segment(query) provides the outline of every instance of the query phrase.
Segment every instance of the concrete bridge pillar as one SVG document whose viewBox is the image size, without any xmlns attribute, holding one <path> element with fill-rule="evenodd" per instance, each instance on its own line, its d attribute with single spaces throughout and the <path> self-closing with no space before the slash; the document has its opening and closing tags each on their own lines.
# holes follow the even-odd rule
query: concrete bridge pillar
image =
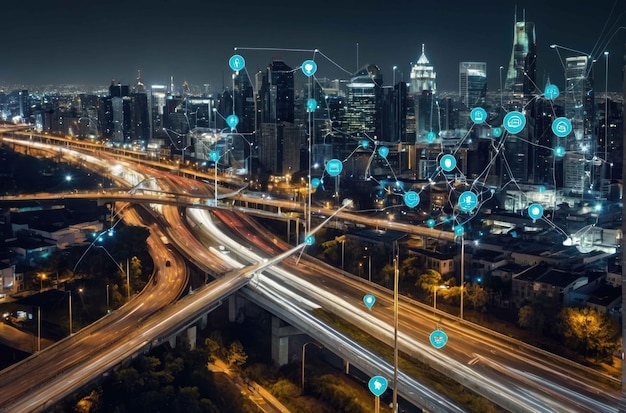
<svg viewBox="0 0 626 413">
<path fill-rule="evenodd" d="M 189 348 L 189 350 L 194 350 L 196 346 L 197 336 L 197 328 L 194 324 L 194 326 L 188 328 L 186 336 Z"/>
<path fill-rule="evenodd" d="M 200 323 L 200 329 L 203 330 L 206 328 L 208 321 L 208 314 L 204 314 L 200 319 L 199 321 Z"/>
<path fill-rule="evenodd" d="M 244 303 L 245 305 L 244 299 L 240 297 L 236 294 L 232 294 L 228 299 L 228 316 L 229 322 L 233 322 L 242 323 L 244 320 Z"/>
<path fill-rule="evenodd" d="M 289 336 L 294 335 L 301 334 L 301 332 L 295 328 L 286 324 L 280 319 L 273 316 L 272 319 L 272 339 L 271 343 L 272 359 L 278 366 L 283 366 L 289 362 Z"/>
<path fill-rule="evenodd" d="M 177 338 L 176 335 L 172 335 L 174 336 L 169 337 L 168 341 L 170 346 L 172 349 L 176 347 Z"/>
</svg>

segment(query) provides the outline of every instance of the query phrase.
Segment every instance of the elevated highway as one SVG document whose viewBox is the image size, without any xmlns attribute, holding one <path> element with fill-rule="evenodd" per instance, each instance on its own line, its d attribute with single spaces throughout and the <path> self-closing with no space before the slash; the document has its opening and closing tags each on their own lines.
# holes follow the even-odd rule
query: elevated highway
<svg viewBox="0 0 626 413">
<path fill-rule="evenodd" d="M 410 302 L 401 310 L 410 316 L 402 323 L 402 330 L 407 332 L 402 342 L 403 350 L 410 354 L 428 354 L 432 363 L 436 363 L 458 381 L 513 411 L 525 412 L 530 411 L 542 412 L 561 411 L 575 412 L 616 411 L 617 400 L 616 393 L 602 387 L 591 378 L 570 368 L 549 364 L 544 355 L 525 356 L 526 349 L 510 354 L 514 347 L 505 341 L 466 330 L 459 330 L 457 340 L 451 340 L 445 351 L 436 352 L 427 345 L 419 344 L 420 340 L 424 340 L 424 328 L 408 333 L 417 319 L 428 320 L 427 314 L 415 311 L 416 304 Z M 385 310 L 375 318 L 364 315 L 360 301 L 364 291 L 374 286 L 355 286 L 345 280 L 336 284 L 325 293 L 312 293 L 317 290 L 310 284 L 299 281 L 271 266 L 261 274 L 257 274 L 254 283 L 250 283 L 240 291 L 248 296 L 253 286 L 258 286 L 258 302 L 272 308 L 282 315 L 286 314 L 285 304 L 294 301 L 304 303 L 299 310 L 289 310 L 294 324 L 305 330 L 311 330 L 319 320 L 310 316 L 311 306 L 317 306 L 335 311 L 352 322 L 364 326 L 382 337 L 389 337 L 389 297 L 380 301 Z M 416 403 L 426 403 L 434 411 L 457 411 L 454 407 L 445 404 L 445 398 L 425 394 L 416 383 L 399 375 L 402 381 L 398 385 L 408 385 L 402 392 L 410 397 L 412 392 L 426 398 Z M 352 344 L 350 351 L 343 355 L 348 359 L 349 352 L 351 361 L 367 370 L 367 362 L 375 359 L 379 369 L 388 369 L 383 362 Z M 321 271 L 318 267 L 306 273 L 303 279 L 317 273 L 319 286 L 329 282 L 327 271 Z M 289 295 L 263 277 L 275 277 L 274 283 L 284 284 L 288 280 L 296 295 Z M 323 326 L 317 336 L 321 340 L 326 340 L 337 333 L 331 327 Z M 345 342 L 334 336 L 334 347 L 340 348 Z M 215 236 L 223 241 L 232 237 L 223 233 Z M 445 327 L 451 329 L 457 321 L 451 320 Z M 468 354 L 467 346 L 473 340 L 475 344 Z M 247 260 L 261 260 L 265 258 L 247 256 Z M 453 357 L 447 354 L 448 349 L 459 354 Z M 233 245 L 233 251 L 247 250 Z M 347 291 L 351 291 L 349 300 L 344 297 Z M 485 342 L 491 350 L 486 352 Z M 453 341 L 459 347 L 454 350 Z M 385 292 L 379 291 L 382 298 Z M 498 360 L 493 356 L 499 353 Z M 499 349 L 494 351 L 496 343 Z"/>
</svg>

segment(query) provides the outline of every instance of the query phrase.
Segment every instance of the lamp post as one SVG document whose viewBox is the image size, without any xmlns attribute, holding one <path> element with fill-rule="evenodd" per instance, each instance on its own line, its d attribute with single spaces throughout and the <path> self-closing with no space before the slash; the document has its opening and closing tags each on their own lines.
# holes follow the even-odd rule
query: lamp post
<svg viewBox="0 0 626 413">
<path fill-rule="evenodd" d="M 608 103 L 608 70 L 609 60 L 608 62 L 609 52 L 607 51 L 604 52 L 605 60 L 605 117 L 604 121 L 605 125 L 604 132 L 604 160 L 606 164 L 608 155 L 608 110 L 609 112 Z"/>
<path fill-rule="evenodd" d="M 37 340 L 37 351 L 40 352 L 41 350 L 41 309 L 39 305 L 37 308 L 38 309 L 37 318 L 38 342 Z"/>
<path fill-rule="evenodd" d="M 394 334 L 393 345 L 394 349 L 393 362 L 394 366 L 393 377 L 392 412 L 397 413 L 397 392 L 398 370 L 398 324 L 399 320 L 398 309 L 399 294 L 398 290 L 399 286 L 399 247 L 396 240 L 394 243 L 395 254 L 394 263 L 394 281 L 393 302 L 394 324 Z"/>
<path fill-rule="evenodd" d="M 461 263 L 460 286 L 460 319 L 463 319 L 464 313 L 463 315 L 464 299 L 464 234 L 462 234 L 461 237 Z"/>
<path fill-rule="evenodd" d="M 68 299 L 69 307 L 69 331 L 70 337 L 73 333 L 72 314 L 72 297 L 71 290 L 66 291 L 69 295 L 69 301 Z"/>
<path fill-rule="evenodd" d="M 109 284 L 107 284 L 106 287 L 106 306 L 107 314 L 111 313 L 110 312 L 110 308 L 109 289 Z"/>
<path fill-rule="evenodd" d="M 368 260 L 368 281 L 371 282 L 372 280 L 372 268 L 371 253 L 366 245 L 364 248 L 368 255 L 367 254 Z"/>
<path fill-rule="evenodd" d="M 129 270 L 129 261 L 127 258 L 127 268 L 125 271 L 123 268 L 108 251 L 104 246 L 99 245 L 95 247 L 97 248 L 101 248 L 113 262 L 115 262 L 119 270 L 126 276 L 127 290 L 127 301 L 130 301 L 130 291 Z M 107 286 L 107 303 L 108 301 L 108 284 Z M 107 306 L 108 308 L 108 303 Z"/>
<path fill-rule="evenodd" d="M 450 288 L 446 285 L 440 285 L 433 288 L 433 307 L 435 311 L 437 308 L 437 291 L 441 289 L 445 289 Z"/>
<path fill-rule="evenodd" d="M 302 349 L 302 356 L 301 377 L 301 389 L 304 390 L 305 380 L 305 355 L 306 347 L 308 344 L 312 344 L 316 345 L 320 350 L 324 347 L 314 342 L 307 342 L 303 344 Z"/>
<path fill-rule="evenodd" d="M 500 83 L 500 106 L 503 107 L 503 91 L 502 74 L 503 66 L 501 66 L 499 67 Z"/>
</svg>

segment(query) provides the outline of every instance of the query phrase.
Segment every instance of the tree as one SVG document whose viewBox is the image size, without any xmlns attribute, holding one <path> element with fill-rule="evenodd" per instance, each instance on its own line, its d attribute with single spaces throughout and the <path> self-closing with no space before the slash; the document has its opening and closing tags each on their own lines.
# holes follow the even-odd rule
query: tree
<svg viewBox="0 0 626 413">
<path fill-rule="evenodd" d="M 564 308 L 559 314 L 559 328 L 562 335 L 567 339 L 570 346 L 575 349 L 583 353 L 586 358 L 590 354 L 595 355 L 596 361 L 603 360 L 612 360 L 612 354 L 619 346 L 619 339 L 616 326 L 606 315 L 601 314 L 594 310 L 589 308 L 578 309 L 576 308 Z"/>
<path fill-rule="evenodd" d="M 518 313 L 518 324 L 523 328 L 529 329 L 536 335 L 540 334 L 543 330 L 545 323 L 545 317 L 543 312 L 539 310 L 539 306 L 530 304 L 521 307 Z"/>
<path fill-rule="evenodd" d="M 431 269 L 419 275 L 415 284 L 415 285 L 425 291 L 431 293 L 443 283 L 442 275 L 437 271 Z"/>
<path fill-rule="evenodd" d="M 243 345 L 238 341 L 233 341 L 229 347 L 227 357 L 229 366 L 238 368 L 244 364 L 247 360 L 247 355 L 244 350 Z"/>
<path fill-rule="evenodd" d="M 482 311 L 487 303 L 488 297 L 487 293 L 483 287 L 478 284 L 474 283 L 469 283 L 465 289 L 466 296 L 467 302 L 471 307 L 477 310 Z"/>
</svg>

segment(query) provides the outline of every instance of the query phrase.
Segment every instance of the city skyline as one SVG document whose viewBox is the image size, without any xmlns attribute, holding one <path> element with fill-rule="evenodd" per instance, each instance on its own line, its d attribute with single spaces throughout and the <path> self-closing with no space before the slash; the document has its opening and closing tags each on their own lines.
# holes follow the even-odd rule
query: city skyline
<svg viewBox="0 0 626 413">
<path fill-rule="evenodd" d="M 486 61 L 490 92 L 499 88 L 499 66 L 508 67 L 511 53 L 514 17 L 534 23 L 537 36 L 537 83 L 564 83 L 561 59 L 584 50 L 596 59 L 595 87 L 598 92 L 622 90 L 623 47 L 626 37 L 626 6 L 615 0 L 601 0 L 592 4 L 544 4 L 535 0 L 522 1 L 518 3 L 469 6 L 459 1 L 452 1 L 443 8 L 435 4 L 420 4 L 401 1 L 392 8 L 376 8 L 373 2 L 363 1 L 357 6 L 342 4 L 298 4 L 274 1 L 271 8 L 252 2 L 238 2 L 236 6 L 224 4 L 201 4 L 175 8 L 140 0 L 125 4 L 116 0 L 103 4 L 86 4 L 76 8 L 73 1 L 46 3 L 38 0 L 27 4 L 11 4 L 3 7 L 9 17 L 4 23 L 4 31 L 13 40 L 5 44 L 6 59 L 0 67 L 0 84 L 21 84 L 36 85 L 72 83 L 106 85 L 113 79 L 124 84 L 133 84 L 139 69 L 145 84 L 169 84 L 172 76 L 178 88 L 184 81 L 197 85 L 210 84 L 210 92 L 217 93 L 232 84 L 228 58 L 236 52 L 245 57 L 249 75 L 264 69 L 273 57 L 279 57 L 296 69 L 302 61 L 315 57 L 318 67 L 317 77 L 346 78 L 367 62 L 381 67 L 385 85 L 403 79 L 408 81 L 411 63 L 417 60 L 425 43 L 425 53 L 437 73 L 437 89 L 444 91 L 458 91 L 458 66 L 461 61 Z M 605 74 L 607 59 L 609 64 L 607 82 Z"/>
</svg>

